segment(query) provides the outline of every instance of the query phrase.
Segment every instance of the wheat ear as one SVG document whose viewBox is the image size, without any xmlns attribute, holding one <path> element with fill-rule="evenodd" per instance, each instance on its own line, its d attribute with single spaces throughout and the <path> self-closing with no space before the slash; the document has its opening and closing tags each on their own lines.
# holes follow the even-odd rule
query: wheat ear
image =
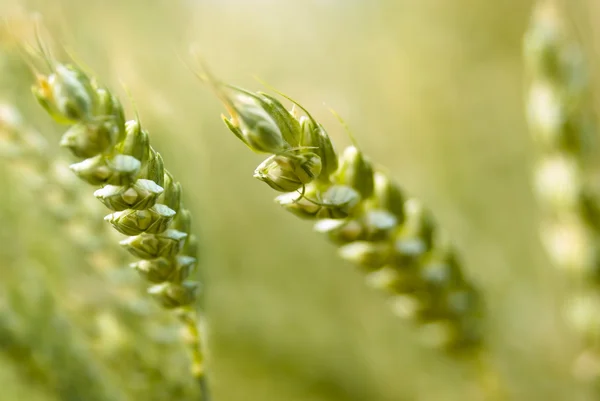
<svg viewBox="0 0 600 401">
<path fill-rule="evenodd" d="M 196 266 L 197 241 L 191 230 L 191 215 L 181 202 L 182 187 L 164 167 L 161 155 L 150 146 L 148 133 L 137 120 L 126 121 L 120 102 L 109 90 L 75 64 L 64 64 L 54 61 L 47 51 L 40 45 L 41 57 L 47 61 L 49 74 L 37 73 L 37 81 L 32 89 L 36 99 L 57 122 L 71 126 L 61 139 L 61 145 L 81 160 L 69 167 L 80 179 L 92 185 L 102 187 L 93 193 L 112 213 L 104 217 L 117 231 L 128 236 L 119 244 L 139 260 L 131 266 L 145 279 L 152 284 L 148 291 L 165 308 L 175 310 L 188 332 L 186 337 L 192 355 L 192 373 L 205 388 L 204 355 L 200 339 L 198 316 L 194 308 L 200 284 L 187 279 Z"/>
<path fill-rule="evenodd" d="M 38 386 L 49 395 L 55 394 L 58 399 L 83 399 L 93 401 L 119 401 L 127 399 L 126 394 L 109 380 L 105 368 L 84 345 L 74 324 L 60 309 L 55 298 L 44 284 L 36 284 L 35 289 L 31 286 L 8 288 L 3 295 L 0 311 L 2 316 L 0 320 L 0 351 L 14 361 L 14 365 L 22 372 L 31 385 Z M 31 269 L 22 278 L 41 283 L 47 279 L 40 272 L 46 268 L 37 266 L 35 261 L 26 259 L 22 261 Z M 56 361 L 64 361 L 58 369 Z"/>
<path fill-rule="evenodd" d="M 276 97 L 262 92 L 256 93 L 218 82 L 207 73 L 200 78 L 209 82 L 230 113 L 229 117 L 222 116 L 226 126 L 254 152 L 271 154 L 254 172 L 254 176 L 282 194 L 274 200 L 288 211 L 304 219 L 315 221 L 315 230 L 324 234 L 338 247 L 339 256 L 361 267 L 370 283 L 388 294 L 397 312 L 428 328 L 435 345 L 455 355 L 467 356 L 472 360 L 478 360 L 484 353 L 482 319 L 484 310 L 480 292 L 465 275 L 458 257 L 447 236 L 441 231 L 431 215 L 418 200 L 408 197 L 392 180 L 384 169 L 373 164 L 356 145 L 348 147 L 338 156 L 326 131 L 305 108 L 285 95 L 279 93 L 294 104 L 289 112 Z M 478 365 L 477 370 L 481 371 L 486 392 L 496 399 L 498 391 L 491 369 Z"/>
<path fill-rule="evenodd" d="M 535 166 L 534 187 L 542 214 L 541 239 L 552 261 L 561 271 L 568 283 L 568 297 L 565 307 L 566 318 L 581 337 L 583 344 L 583 351 L 576 365 L 577 376 L 596 377 L 600 374 L 600 357 L 598 345 L 600 330 L 600 293 L 598 289 L 598 268 L 600 261 L 600 219 L 597 188 L 591 185 L 592 157 L 598 155 L 595 127 L 587 101 L 588 80 L 583 51 L 570 36 L 557 4 L 553 1 L 539 1 L 535 7 L 524 43 L 524 54 L 530 81 L 527 102 L 527 113 L 530 130 L 537 147 L 537 160 Z"/>
<path fill-rule="evenodd" d="M 126 264 L 126 256 L 110 239 L 107 226 L 95 218 L 101 216 L 104 211 L 101 205 L 96 202 L 88 201 L 89 197 L 82 192 L 85 187 L 70 171 L 65 160 L 54 160 L 43 135 L 25 124 L 23 117 L 15 107 L 7 103 L 0 103 L 0 157 L 9 161 L 8 167 L 14 174 L 19 176 L 19 182 L 29 189 L 39 198 L 46 211 L 58 221 L 65 230 L 71 242 L 77 245 L 83 253 L 87 255 L 90 266 L 101 276 L 106 276 L 110 271 L 109 267 L 120 267 Z"/>
</svg>

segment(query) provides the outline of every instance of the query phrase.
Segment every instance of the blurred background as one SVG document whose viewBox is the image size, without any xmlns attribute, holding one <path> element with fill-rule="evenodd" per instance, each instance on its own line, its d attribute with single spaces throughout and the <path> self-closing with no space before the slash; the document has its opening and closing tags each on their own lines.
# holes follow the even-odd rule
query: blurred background
<svg viewBox="0 0 600 401">
<path fill-rule="evenodd" d="M 30 30 L 29 15 L 37 12 L 54 42 L 63 44 L 122 98 L 130 117 L 136 108 L 167 166 L 181 183 L 202 245 L 198 277 L 205 283 L 202 305 L 208 323 L 211 384 L 215 401 L 316 401 L 477 400 L 472 372 L 422 343 L 422 332 L 394 316 L 382 295 L 366 287 L 361 273 L 336 257 L 334 248 L 312 231 L 311 224 L 287 214 L 273 203 L 274 192 L 251 176 L 261 160 L 226 130 L 219 117 L 223 107 L 189 70 L 195 62 L 189 51 L 192 46 L 220 79 L 255 90 L 262 87 L 252 76 L 256 75 L 298 100 L 326 127 L 339 149 L 350 143 L 342 127 L 326 109 L 331 106 L 349 123 L 365 153 L 387 168 L 404 188 L 431 208 L 460 251 L 468 273 L 483 288 L 489 312 L 488 333 L 493 360 L 513 400 L 575 400 L 587 393 L 569 376 L 576 343 L 558 317 L 561 298 L 560 275 L 549 264 L 537 238 L 539 218 L 529 184 L 534 151 L 524 121 L 523 102 L 525 83 L 520 46 L 533 1 L 423 0 L 247 0 L 53 0 L 0 0 L 0 15 Z M 198 400 L 198 391 L 187 373 L 187 358 L 173 318 L 150 303 L 135 272 L 119 267 L 127 256 L 86 240 L 116 243 L 102 234 L 102 210 L 95 207 L 92 188 L 74 183 L 70 196 L 57 196 L 31 178 L 31 165 L 0 157 L 0 400 Z M 25 125 L 41 133 L 47 142 L 41 153 L 51 161 L 67 155 L 57 147 L 62 131 L 34 101 L 29 88 L 34 79 L 5 31 L 0 41 L 0 102 L 18 106 Z M 594 0 L 565 0 L 570 18 L 594 66 L 599 62 L 600 34 L 592 22 L 600 20 L 600 3 Z M 73 218 L 73 208 L 86 209 Z"/>
</svg>

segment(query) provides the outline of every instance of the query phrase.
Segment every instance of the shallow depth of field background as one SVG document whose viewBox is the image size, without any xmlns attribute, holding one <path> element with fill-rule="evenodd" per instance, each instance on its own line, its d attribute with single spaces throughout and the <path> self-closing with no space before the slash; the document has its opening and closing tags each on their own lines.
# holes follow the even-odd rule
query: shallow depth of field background
<svg viewBox="0 0 600 401">
<path fill-rule="evenodd" d="M 467 270 L 486 293 L 489 312 L 488 332 L 495 362 L 514 400 L 570 400 L 584 394 L 568 375 L 575 348 L 574 338 L 559 319 L 560 277 L 549 264 L 537 239 L 538 216 L 529 183 L 534 152 L 525 125 L 523 108 L 524 80 L 521 57 L 521 39 L 528 22 L 532 1 L 424 0 L 350 0 L 272 1 L 210 0 L 36 1 L 0 0 L 0 16 L 23 21 L 28 12 L 38 12 L 54 41 L 62 43 L 120 95 L 131 118 L 133 109 L 126 87 L 167 166 L 181 182 L 202 243 L 199 276 L 205 283 L 203 305 L 209 325 L 211 383 L 215 401 L 320 401 L 475 400 L 472 373 L 422 344 L 422 334 L 409 323 L 395 318 L 381 295 L 365 286 L 361 273 L 336 257 L 335 250 L 306 223 L 286 214 L 273 203 L 274 192 L 251 177 L 254 167 L 262 161 L 225 129 L 219 117 L 223 107 L 190 71 L 192 45 L 221 79 L 256 90 L 262 87 L 252 77 L 256 75 L 303 103 L 326 127 L 340 149 L 350 141 L 327 107 L 332 107 L 347 120 L 365 153 L 388 169 L 408 192 L 426 202 L 460 250 Z M 186 375 L 186 354 L 176 340 L 176 324 L 166 313 L 145 304 L 143 313 L 123 312 L 146 297 L 134 271 L 125 270 L 109 281 L 90 271 L 83 255 L 37 197 L 20 185 L 14 165 L 0 160 L 0 400 L 197 400 L 195 385 Z M 28 124 L 40 130 L 51 142 L 49 152 L 65 155 L 56 145 L 62 130 L 33 102 L 29 87 L 33 81 L 8 40 L 0 40 L 0 99 L 19 106 Z M 600 21 L 600 6 L 593 0 L 570 0 L 570 15 L 595 66 L 600 42 L 590 21 Z M 111 293 L 112 279 L 130 283 L 130 292 L 115 300 Z M 90 198 L 94 189 L 84 186 Z"/>
</svg>

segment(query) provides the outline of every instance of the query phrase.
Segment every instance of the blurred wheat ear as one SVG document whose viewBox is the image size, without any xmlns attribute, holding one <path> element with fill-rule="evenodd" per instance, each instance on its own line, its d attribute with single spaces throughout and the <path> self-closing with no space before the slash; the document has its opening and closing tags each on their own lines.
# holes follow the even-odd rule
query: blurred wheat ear
<svg viewBox="0 0 600 401">
<path fill-rule="evenodd" d="M 600 265 L 600 191 L 594 181 L 593 159 L 599 157 L 596 126 L 588 101 L 589 83 L 583 51 L 569 32 L 568 20 L 556 2 L 545 0 L 535 6 L 524 43 L 524 54 L 530 82 L 527 104 L 527 114 L 531 133 L 537 147 L 537 159 L 534 172 L 534 187 L 542 214 L 541 239 L 551 260 L 561 271 L 568 283 L 568 297 L 565 301 L 565 317 L 580 336 L 582 343 L 582 351 L 574 367 L 575 376 L 584 380 L 598 379 L 600 375 L 600 351 L 598 344 L 600 329 L 600 295 L 598 269 Z"/>
<path fill-rule="evenodd" d="M 131 265 L 145 280 L 152 284 L 148 291 L 162 307 L 173 311 L 180 319 L 187 331 L 184 339 L 189 348 L 192 360 L 191 371 L 203 389 L 204 400 L 208 399 L 203 345 L 200 340 L 199 318 L 194 307 L 199 291 L 199 283 L 188 280 L 196 265 L 197 241 L 191 230 L 191 215 L 182 203 L 182 187 L 164 167 L 161 155 L 150 146 L 148 132 L 143 129 L 139 120 L 126 121 L 120 102 L 108 89 L 100 85 L 96 79 L 75 64 L 63 64 L 55 60 L 41 42 L 37 51 L 31 51 L 31 64 L 36 65 L 43 61 L 46 74 L 39 73 L 35 66 L 37 81 L 33 87 L 33 93 L 40 104 L 54 120 L 70 127 L 59 143 L 81 160 L 69 167 L 83 182 L 99 187 L 94 196 L 113 212 L 104 218 L 118 232 L 127 236 L 119 244 L 139 260 Z"/>
<path fill-rule="evenodd" d="M 254 92 L 219 82 L 206 71 L 199 77 L 209 84 L 224 104 L 230 116 L 222 118 L 230 131 L 253 151 L 271 155 L 254 170 L 254 176 L 281 194 L 274 200 L 283 208 L 301 218 L 315 222 L 315 230 L 324 234 L 337 246 L 341 257 L 359 266 L 365 273 L 370 284 L 386 293 L 398 314 L 415 322 L 423 329 L 423 339 L 430 344 L 469 364 L 473 364 L 486 399 L 503 399 L 504 395 L 494 368 L 490 363 L 488 350 L 484 340 L 484 307 L 481 293 L 464 273 L 460 260 L 447 235 L 441 231 L 432 216 L 418 200 L 408 197 L 392 180 L 383 167 L 374 165 L 355 143 L 338 155 L 324 127 L 302 106 L 285 95 L 278 93 L 294 104 L 290 111 L 274 96 L 261 92 Z"/>
<path fill-rule="evenodd" d="M 72 324 L 61 312 L 57 306 L 54 296 L 44 284 L 45 278 L 37 276 L 45 268 L 38 266 L 37 262 L 22 254 L 22 265 L 27 267 L 26 280 L 35 282 L 36 291 L 32 291 L 31 286 L 9 286 L 2 298 L 0 326 L 0 349 L 13 363 L 30 383 L 48 395 L 55 393 L 58 397 L 67 398 L 75 396 L 98 400 L 121 400 L 126 398 L 116 386 L 104 383 L 102 379 L 104 372 L 89 351 L 84 348 L 76 330 L 71 330 Z M 47 207 L 46 213 L 54 216 L 58 219 L 77 218 L 77 206 L 68 211 L 61 202 L 54 202 L 53 189 L 62 192 L 62 187 L 54 181 L 46 154 L 46 143 L 41 135 L 25 127 L 21 116 L 15 108 L 7 104 L 0 104 L 0 158 L 8 161 L 7 165 L 23 188 L 35 194 L 40 204 Z M 83 247 L 92 247 L 96 239 L 92 236 L 76 243 Z M 53 365 L 57 359 L 70 361 L 57 370 Z M 36 325 L 30 324 L 26 319 L 35 319 Z M 59 334 L 61 339 L 47 340 Z"/>
<path fill-rule="evenodd" d="M 24 118 L 15 107 L 7 103 L 0 103 L 0 157 L 8 161 L 8 165 L 24 188 L 28 188 L 39 200 L 39 204 L 45 208 L 48 215 L 55 218 L 65 230 L 71 242 L 87 254 L 89 264 L 101 275 L 107 275 L 110 266 L 123 266 L 126 262 L 125 256 L 110 239 L 106 225 L 97 219 L 102 217 L 102 209 L 97 202 L 91 202 L 84 192 L 85 186 L 70 172 L 66 161 L 59 159 L 54 160 L 45 137 L 35 130 L 25 124 Z"/>
<path fill-rule="evenodd" d="M 0 348 L 14 363 L 30 385 L 38 387 L 51 398 L 54 393 L 58 399 L 82 399 L 99 401 L 124 400 L 129 399 L 123 390 L 108 380 L 105 368 L 97 362 L 95 355 L 86 348 L 84 342 L 74 324 L 58 307 L 56 298 L 48 290 L 44 283 L 45 277 L 39 275 L 43 268 L 35 266 L 35 262 L 29 260 L 28 264 L 32 269 L 27 278 L 36 280 L 36 292 L 31 291 L 31 286 L 9 288 L 7 295 L 6 309 L 2 308 L 0 322 Z M 29 319 L 35 319 L 36 325 L 30 324 Z M 57 361 L 63 362 L 57 367 Z"/>
</svg>

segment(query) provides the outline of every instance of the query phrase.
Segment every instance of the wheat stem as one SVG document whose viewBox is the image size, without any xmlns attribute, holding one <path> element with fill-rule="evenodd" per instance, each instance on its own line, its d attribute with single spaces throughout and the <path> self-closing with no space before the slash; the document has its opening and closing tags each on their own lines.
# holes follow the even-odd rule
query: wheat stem
<svg viewBox="0 0 600 401">
<path fill-rule="evenodd" d="M 186 330 L 186 344 L 188 345 L 192 359 L 191 370 L 194 377 L 201 382 L 205 381 L 205 360 L 203 349 L 203 345 L 201 341 L 202 336 L 201 336 L 199 324 L 200 324 L 200 320 L 195 310 L 188 308 L 181 310 L 179 315 L 180 319 L 183 323 Z"/>
</svg>

